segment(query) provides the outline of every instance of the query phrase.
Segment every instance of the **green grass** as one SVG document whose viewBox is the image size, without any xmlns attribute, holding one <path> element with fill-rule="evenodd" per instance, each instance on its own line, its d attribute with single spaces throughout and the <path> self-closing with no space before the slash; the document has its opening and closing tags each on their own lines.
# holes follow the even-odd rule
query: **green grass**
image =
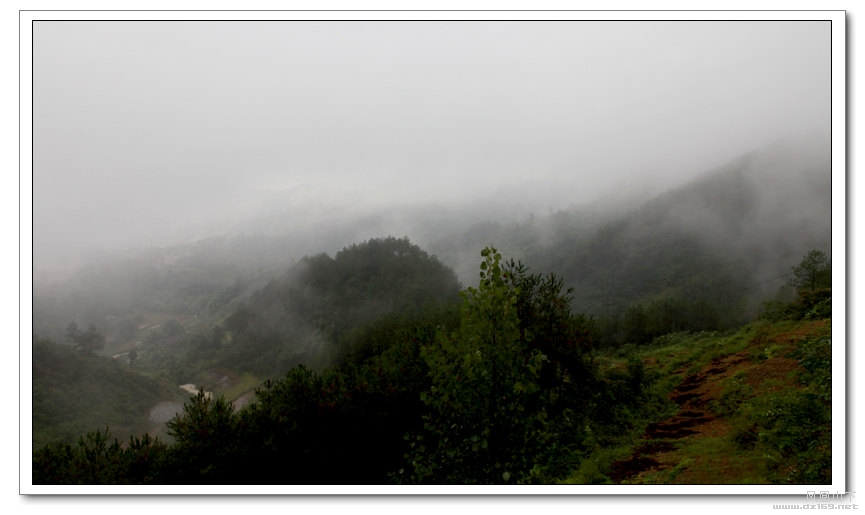
<svg viewBox="0 0 865 515">
<path fill-rule="evenodd" d="M 122 362 L 74 351 L 67 347 L 44 342 L 34 342 L 33 417 L 33 444 L 35 448 L 54 442 L 73 443 L 86 432 L 109 427 L 113 435 L 123 440 L 134 434 L 140 434 L 151 430 L 153 425 L 148 419 L 149 410 L 160 401 L 178 399 L 177 393 L 170 386 L 137 373 Z"/>
<path fill-rule="evenodd" d="M 251 391 L 260 386 L 263 380 L 261 378 L 250 373 L 243 373 L 240 377 L 238 381 L 229 388 L 222 390 L 217 390 L 220 394 L 224 395 L 226 399 L 233 400 L 245 393 Z"/>
<path fill-rule="evenodd" d="M 705 407 L 714 419 L 711 427 L 674 441 L 675 447 L 663 454 L 661 469 L 643 473 L 627 482 L 652 484 L 831 484 L 831 321 L 772 321 L 760 320 L 727 333 L 676 333 L 657 338 L 649 345 L 608 349 L 596 355 L 595 362 L 602 373 L 625 369 L 628 359 L 641 359 L 652 381 L 649 389 L 655 398 L 668 396 L 686 376 L 713 368 L 723 369 L 712 374 L 702 374 L 707 379 L 701 390 L 709 398 Z M 649 408 L 635 414 L 634 430 L 608 439 L 585 456 L 578 467 L 563 481 L 567 483 L 600 484 L 610 482 L 608 475 L 614 461 L 628 459 L 638 445 L 645 444 L 640 432 L 650 422 L 661 422 L 679 409 L 675 405 L 669 409 Z M 722 359 L 735 354 L 743 355 L 746 359 L 737 359 L 735 369 L 724 369 Z"/>
<path fill-rule="evenodd" d="M 619 447 L 611 448 L 597 448 L 580 462 L 579 468 L 566 478 L 561 481 L 560 484 L 583 484 L 587 485 L 602 484 L 612 484 L 609 475 L 612 463 L 618 460 L 627 459 L 630 455 L 632 443 L 629 441 Z"/>
</svg>

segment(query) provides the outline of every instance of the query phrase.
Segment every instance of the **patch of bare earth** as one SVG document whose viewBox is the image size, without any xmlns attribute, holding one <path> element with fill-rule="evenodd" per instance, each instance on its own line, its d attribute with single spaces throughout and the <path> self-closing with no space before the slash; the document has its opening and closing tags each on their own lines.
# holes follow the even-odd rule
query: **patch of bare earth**
<svg viewBox="0 0 865 515">
<path fill-rule="evenodd" d="M 756 338 L 753 343 L 763 348 L 776 347 L 774 355 L 756 363 L 749 360 L 749 350 L 714 359 L 697 373 L 685 377 L 669 396 L 679 407 L 679 411 L 668 419 L 650 424 L 630 457 L 613 463 L 609 476 L 614 483 L 626 483 L 639 482 L 641 477 L 647 474 L 671 469 L 676 466 L 681 458 L 674 452 L 684 438 L 723 437 L 729 433 L 730 427 L 723 419 L 718 417 L 708 408 L 714 400 L 719 398 L 724 388 L 723 379 L 742 371 L 744 381 L 757 392 L 767 393 L 790 385 L 793 375 L 799 366 L 798 361 L 784 356 L 800 341 L 826 330 L 826 321 L 816 321 L 800 325 L 794 330 L 767 338 Z M 722 461 L 710 465 L 718 473 L 718 477 L 735 477 L 733 471 L 725 475 L 724 470 L 730 466 Z M 703 482 L 701 478 L 690 477 L 686 469 L 677 478 L 677 482 Z M 690 456 L 696 462 L 705 458 L 698 456 Z"/>
<path fill-rule="evenodd" d="M 669 397 L 679 406 L 678 412 L 668 419 L 650 424 L 641 438 L 642 442 L 634 450 L 630 458 L 613 463 L 609 476 L 614 483 L 624 483 L 633 481 L 646 473 L 662 471 L 673 468 L 677 463 L 673 451 L 678 448 L 679 441 L 684 438 L 701 435 L 714 437 L 723 436 L 729 431 L 728 425 L 708 409 L 709 404 L 718 394 L 718 380 L 736 373 L 748 365 L 748 357 L 746 352 L 742 352 L 715 359 L 698 373 L 687 376 L 671 393 Z"/>
<path fill-rule="evenodd" d="M 776 335 L 760 343 L 766 346 L 774 346 L 778 349 L 773 356 L 756 365 L 746 378 L 747 383 L 754 388 L 766 392 L 774 391 L 783 387 L 783 383 L 789 380 L 792 373 L 796 371 L 799 367 L 797 360 L 785 356 L 795 348 L 796 342 L 813 336 L 826 328 L 826 320 L 819 320 L 803 324 L 794 330 Z"/>
</svg>

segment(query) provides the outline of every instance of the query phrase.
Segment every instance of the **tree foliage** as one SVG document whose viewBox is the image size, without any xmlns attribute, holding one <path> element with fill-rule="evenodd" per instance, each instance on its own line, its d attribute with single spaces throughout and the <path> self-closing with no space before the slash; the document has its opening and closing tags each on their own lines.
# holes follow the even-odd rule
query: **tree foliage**
<svg viewBox="0 0 865 515">
<path fill-rule="evenodd" d="M 427 408 L 423 432 L 411 436 L 410 481 L 426 483 L 511 483 L 528 481 L 548 464 L 543 462 L 544 448 L 559 438 L 554 429 L 562 420 L 551 421 L 551 417 L 570 411 L 580 403 L 562 402 L 576 398 L 562 393 L 565 385 L 586 385 L 590 380 L 591 371 L 581 358 L 581 345 L 587 345 L 588 331 L 585 319 L 570 316 L 567 293 L 563 294 L 561 281 L 553 276 L 528 275 L 525 267 L 512 261 L 503 264 L 501 254 L 494 248 L 483 249 L 479 287 L 464 289 L 460 328 L 450 334 L 439 330 L 435 343 L 424 348 L 422 355 L 429 369 L 431 387 L 420 395 Z"/>
<path fill-rule="evenodd" d="M 320 367 L 341 362 L 353 351 L 354 337 L 368 325 L 391 315 L 420 318 L 458 301 L 459 284 L 453 271 L 405 238 L 388 237 L 346 247 L 333 258 L 325 254 L 305 258 L 281 277 L 270 282 L 224 320 L 223 326 L 231 336 L 217 339 L 207 336 L 210 351 L 218 350 L 221 364 L 277 377 L 298 364 Z"/>
<path fill-rule="evenodd" d="M 827 288 L 831 288 L 831 262 L 824 252 L 814 249 L 804 256 L 801 262 L 792 268 L 794 277 L 790 282 L 798 292 L 814 292 L 819 289 Z"/>
<path fill-rule="evenodd" d="M 233 405 L 222 396 L 214 397 L 202 389 L 184 405 L 182 413 L 176 415 L 166 424 L 169 430 L 169 435 L 175 439 L 177 445 L 173 447 L 178 464 L 176 472 L 179 476 L 189 478 L 196 483 L 221 483 L 234 476 L 234 470 L 239 464 L 236 460 L 239 455 L 237 427 L 238 418 Z"/>
<path fill-rule="evenodd" d="M 105 336 L 98 331 L 94 324 L 90 323 L 85 331 L 80 330 L 76 323 L 72 321 L 67 328 L 66 337 L 75 349 L 87 353 L 92 353 L 102 349 L 105 344 Z"/>
<path fill-rule="evenodd" d="M 123 444 L 111 435 L 111 431 L 107 428 L 104 430 L 92 431 L 80 437 L 76 446 L 65 443 L 55 443 L 37 449 L 34 453 L 33 484 L 80 484 L 95 485 L 118 484 L 148 484 L 165 482 L 170 479 L 165 475 L 172 469 L 169 459 L 169 447 L 163 442 L 146 434 L 140 437 L 132 436 Z"/>
<path fill-rule="evenodd" d="M 779 289 L 775 300 L 764 303 L 764 311 L 761 317 L 774 320 L 783 319 L 811 319 L 830 318 L 832 306 L 831 273 L 831 260 L 821 251 L 815 249 L 806 254 L 798 265 L 792 267 L 794 277 L 790 280 L 786 286 Z M 795 290 L 795 294 L 788 292 L 791 288 Z"/>
</svg>

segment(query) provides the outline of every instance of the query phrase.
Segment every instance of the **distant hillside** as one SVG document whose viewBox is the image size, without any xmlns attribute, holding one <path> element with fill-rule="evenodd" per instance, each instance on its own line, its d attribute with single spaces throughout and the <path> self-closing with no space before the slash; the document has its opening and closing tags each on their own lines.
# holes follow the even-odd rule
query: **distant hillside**
<svg viewBox="0 0 865 515">
<path fill-rule="evenodd" d="M 223 326 L 227 334 L 220 340 L 213 342 L 223 365 L 265 374 L 281 373 L 298 363 L 319 364 L 338 358 L 348 352 L 352 332 L 361 329 L 365 324 L 389 315 L 407 317 L 422 316 L 457 302 L 460 286 L 453 271 L 408 240 L 388 237 L 346 247 L 332 258 L 325 254 L 304 258 L 287 272 L 250 296 L 247 302 L 226 318 Z"/>
<path fill-rule="evenodd" d="M 648 203 L 635 214 L 634 218 L 699 237 L 707 246 L 720 255 L 740 256 L 746 260 L 746 270 L 755 276 L 751 279 L 767 278 L 775 274 L 789 272 L 789 267 L 797 263 L 808 250 L 815 248 L 831 252 L 831 162 L 829 140 L 792 140 L 780 142 L 768 148 L 748 154 L 717 171 L 706 174 L 691 183 L 667 193 Z"/>
<path fill-rule="evenodd" d="M 53 442 L 73 443 L 85 432 L 109 427 L 113 435 L 123 440 L 133 434 L 140 434 L 151 430 L 155 425 L 148 422 L 148 411 L 159 402 L 167 400 L 182 400 L 176 388 L 171 388 L 138 373 L 130 367 L 128 360 L 116 360 L 74 351 L 70 347 L 56 344 L 46 340 L 34 340 L 33 345 L 33 448 Z"/>
<path fill-rule="evenodd" d="M 632 305 L 667 299 L 690 303 L 705 302 L 742 315 L 753 314 L 760 301 L 775 292 L 795 264 L 811 249 L 831 250 L 831 176 L 828 140 L 785 141 L 737 159 L 723 168 L 706 173 L 687 184 L 668 191 L 644 203 L 617 212 L 602 204 L 584 204 L 547 215 L 530 217 L 518 223 L 490 222 L 476 225 L 431 245 L 433 251 L 457 270 L 463 280 L 472 279 L 474 255 L 485 244 L 494 243 L 506 254 L 522 260 L 534 269 L 553 272 L 575 288 L 572 305 L 575 311 L 604 316 L 619 314 Z M 742 323 L 743 317 L 730 323 Z"/>
</svg>

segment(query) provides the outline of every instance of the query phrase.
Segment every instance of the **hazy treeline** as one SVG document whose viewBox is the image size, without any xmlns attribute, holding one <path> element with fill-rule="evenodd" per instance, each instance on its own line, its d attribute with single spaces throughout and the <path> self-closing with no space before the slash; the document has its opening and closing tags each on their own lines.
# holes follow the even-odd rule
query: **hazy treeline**
<svg viewBox="0 0 865 515">
<path fill-rule="evenodd" d="M 325 254 L 304 258 L 281 277 L 272 280 L 226 317 L 221 326 L 225 333 L 213 333 L 220 337 L 200 344 L 206 346 L 206 352 L 214 354 L 216 362 L 239 371 L 249 371 L 264 375 L 277 375 L 297 364 L 317 366 L 341 359 L 350 349 L 348 341 L 356 336 L 353 332 L 380 318 L 393 314 L 408 318 L 417 317 L 446 308 L 458 300 L 459 284 L 453 272 L 407 239 L 389 237 L 352 245 L 339 252 L 332 258 Z"/>
</svg>

